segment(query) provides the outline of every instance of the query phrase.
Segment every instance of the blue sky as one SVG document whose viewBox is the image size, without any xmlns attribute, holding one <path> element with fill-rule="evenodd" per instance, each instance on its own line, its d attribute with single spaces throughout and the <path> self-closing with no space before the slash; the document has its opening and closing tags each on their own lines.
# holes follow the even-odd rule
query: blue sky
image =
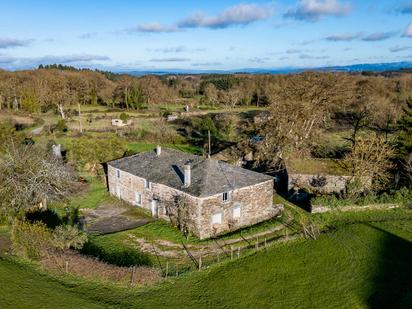
<svg viewBox="0 0 412 309">
<path fill-rule="evenodd" d="M 351 0 L 298 0 L 242 2 L 225 0 L 213 1 L 128 1 L 124 0 L 54 1 L 40 0 L 36 1 L 0 0 L 0 68 L 17 69 L 36 67 L 40 63 L 62 63 L 76 66 L 117 70 L 126 69 L 220 69 L 309 67 L 366 63 L 412 61 L 412 14 L 412 1 L 370 0 L 357 1 Z"/>
</svg>

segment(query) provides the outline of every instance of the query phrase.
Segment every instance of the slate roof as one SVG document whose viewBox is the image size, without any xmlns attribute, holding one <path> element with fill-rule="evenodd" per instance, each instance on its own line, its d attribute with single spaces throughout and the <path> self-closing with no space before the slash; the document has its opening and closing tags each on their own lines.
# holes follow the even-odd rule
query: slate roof
<svg viewBox="0 0 412 309">
<path fill-rule="evenodd" d="M 141 153 L 108 162 L 109 165 L 129 173 L 146 179 L 151 182 L 165 185 L 198 197 L 205 197 L 249 186 L 268 181 L 273 179 L 272 177 L 228 164 L 224 162 L 190 154 L 167 148 L 162 148 L 160 156 L 157 156 L 155 150 Z M 184 187 L 183 166 L 188 163 L 191 165 L 191 185 L 188 187 Z"/>
</svg>

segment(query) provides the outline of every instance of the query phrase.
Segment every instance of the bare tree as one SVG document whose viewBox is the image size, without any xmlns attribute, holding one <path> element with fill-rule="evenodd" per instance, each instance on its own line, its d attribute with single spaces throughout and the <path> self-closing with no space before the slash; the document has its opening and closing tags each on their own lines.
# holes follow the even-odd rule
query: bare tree
<svg viewBox="0 0 412 309">
<path fill-rule="evenodd" d="M 191 218 L 190 209 L 190 204 L 188 200 L 185 196 L 179 195 L 175 195 L 171 202 L 166 202 L 165 204 L 166 212 L 172 224 L 178 228 L 184 234 L 187 239 L 190 234 L 190 228 L 193 223 Z"/>
<path fill-rule="evenodd" d="M 391 179 L 390 171 L 394 166 L 391 160 L 395 155 L 393 148 L 382 137 L 376 136 L 366 138 L 358 137 L 352 149 L 344 158 L 342 162 L 344 166 L 350 173 L 352 177 L 351 181 L 354 186 L 349 193 L 356 195 L 362 192 L 367 191 L 375 192 L 385 187 Z"/>
<path fill-rule="evenodd" d="M 61 160 L 39 146 L 15 144 L 11 142 L 6 149 L 5 155 L 0 158 L 0 182 L 2 185 L 0 188 L 0 215 L 11 217 L 18 217 L 31 208 L 47 201 L 60 200 L 66 198 L 72 190 L 75 178 L 75 174 L 69 166 L 63 164 Z"/>
</svg>

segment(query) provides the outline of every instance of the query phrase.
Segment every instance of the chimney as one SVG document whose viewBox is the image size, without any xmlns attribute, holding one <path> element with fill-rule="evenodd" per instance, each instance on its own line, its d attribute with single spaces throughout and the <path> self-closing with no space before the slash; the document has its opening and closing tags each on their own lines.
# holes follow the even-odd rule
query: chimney
<svg viewBox="0 0 412 309">
<path fill-rule="evenodd" d="M 189 164 L 185 164 L 184 167 L 184 185 L 185 187 L 189 187 L 191 184 L 191 166 Z"/>
<path fill-rule="evenodd" d="M 162 146 L 158 145 L 156 147 L 156 155 L 159 156 L 161 155 L 161 147 Z"/>
</svg>

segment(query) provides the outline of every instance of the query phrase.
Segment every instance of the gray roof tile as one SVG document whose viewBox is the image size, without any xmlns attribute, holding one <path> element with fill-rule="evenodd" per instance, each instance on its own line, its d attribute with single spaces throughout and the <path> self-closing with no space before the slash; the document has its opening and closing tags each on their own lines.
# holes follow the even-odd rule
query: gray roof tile
<svg viewBox="0 0 412 309">
<path fill-rule="evenodd" d="M 205 197 L 272 180 L 273 178 L 269 176 L 255 172 L 223 162 L 194 155 L 167 148 L 163 148 L 159 157 L 155 151 L 150 151 L 108 162 L 109 165 L 132 174 L 146 179 L 154 183 L 160 183 L 198 197 Z M 184 186 L 183 177 L 183 166 L 188 162 L 191 167 L 191 184 L 188 188 Z"/>
</svg>

